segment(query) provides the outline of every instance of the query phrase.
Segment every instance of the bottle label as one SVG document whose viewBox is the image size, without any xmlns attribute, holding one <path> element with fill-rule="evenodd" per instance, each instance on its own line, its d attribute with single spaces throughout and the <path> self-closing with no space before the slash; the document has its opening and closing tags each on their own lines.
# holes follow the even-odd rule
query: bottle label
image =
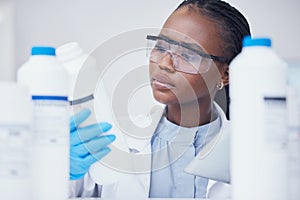
<svg viewBox="0 0 300 200">
<path fill-rule="evenodd" d="M 6 126 L 0 125 L 0 179 L 15 179 L 24 178 L 28 176 L 28 159 L 29 155 L 28 151 L 30 139 L 31 138 L 30 131 L 30 127 L 25 125 L 14 125 Z"/>
<path fill-rule="evenodd" d="M 59 144 L 64 145 L 68 143 L 69 139 L 69 105 L 67 97 L 55 96 L 32 96 L 34 108 L 34 122 L 33 135 L 35 144 L 44 145 L 55 145 Z"/>
<path fill-rule="evenodd" d="M 267 150 L 268 149 L 272 151 L 279 151 L 286 150 L 287 148 L 287 113 L 286 98 L 284 97 L 264 97 L 264 113 L 265 141 L 268 146 Z"/>
<path fill-rule="evenodd" d="M 71 104 L 72 106 L 82 104 L 90 101 L 94 99 L 94 95 L 93 94 L 89 95 L 85 97 L 79 99 L 73 100 L 68 101 L 70 102 L 70 106 Z"/>
</svg>

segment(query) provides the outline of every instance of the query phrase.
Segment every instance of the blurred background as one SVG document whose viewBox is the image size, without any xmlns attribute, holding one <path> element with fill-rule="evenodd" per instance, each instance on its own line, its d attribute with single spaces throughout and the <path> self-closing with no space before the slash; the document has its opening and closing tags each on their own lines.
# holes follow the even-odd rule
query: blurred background
<svg viewBox="0 0 300 200">
<path fill-rule="evenodd" d="M 121 33 L 139 28 L 150 27 L 160 27 L 168 16 L 177 6 L 183 0 L 138 0 L 116 1 L 87 0 L 0 0 L 0 80 L 16 80 L 16 70 L 29 58 L 31 47 L 35 45 L 48 45 L 56 47 L 71 41 L 77 41 L 86 52 L 90 52 L 102 43 L 112 37 Z M 269 36 L 273 41 L 273 46 L 276 52 L 293 66 L 300 66 L 300 43 L 299 39 L 300 33 L 300 0 L 254 0 L 250 1 L 238 0 L 226 0 L 237 8 L 245 15 L 249 22 L 254 36 Z"/>
</svg>

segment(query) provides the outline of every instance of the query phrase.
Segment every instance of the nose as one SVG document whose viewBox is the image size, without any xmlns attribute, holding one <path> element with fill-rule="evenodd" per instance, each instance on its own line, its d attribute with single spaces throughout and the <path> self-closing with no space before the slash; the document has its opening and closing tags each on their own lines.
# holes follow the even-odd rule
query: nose
<svg viewBox="0 0 300 200">
<path fill-rule="evenodd" d="M 175 72 L 175 68 L 174 67 L 175 62 L 174 58 L 175 60 L 173 53 L 170 51 L 166 51 L 165 55 L 163 55 L 158 63 L 159 68 L 163 70 L 165 70 L 169 72 Z"/>
</svg>

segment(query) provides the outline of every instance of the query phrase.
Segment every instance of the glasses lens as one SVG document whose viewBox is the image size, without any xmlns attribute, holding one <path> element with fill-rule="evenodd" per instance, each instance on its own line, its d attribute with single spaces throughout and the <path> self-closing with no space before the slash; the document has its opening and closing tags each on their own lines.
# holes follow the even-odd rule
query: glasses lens
<svg viewBox="0 0 300 200">
<path fill-rule="evenodd" d="M 177 65 L 175 66 L 176 70 L 183 72 L 194 74 L 198 74 L 200 72 L 198 71 L 202 58 L 202 57 L 194 52 L 190 51 L 183 47 L 180 47 L 173 51 L 177 52 L 174 54 L 176 55 L 175 57 L 177 61 Z"/>
<path fill-rule="evenodd" d="M 147 57 L 153 62 L 158 63 L 168 54 L 172 54 L 172 56 L 171 56 L 175 70 L 180 71 L 186 73 L 195 74 L 204 73 L 208 71 L 212 63 L 212 59 L 204 57 L 191 50 L 179 45 L 171 44 L 164 40 L 160 39 L 155 39 L 157 40 L 148 40 L 147 44 Z"/>
<path fill-rule="evenodd" d="M 152 40 L 148 40 L 147 45 L 147 57 L 153 62 L 157 63 L 166 55 L 169 48 L 169 44 L 166 42 L 162 40 L 155 40 L 157 41 Z"/>
</svg>

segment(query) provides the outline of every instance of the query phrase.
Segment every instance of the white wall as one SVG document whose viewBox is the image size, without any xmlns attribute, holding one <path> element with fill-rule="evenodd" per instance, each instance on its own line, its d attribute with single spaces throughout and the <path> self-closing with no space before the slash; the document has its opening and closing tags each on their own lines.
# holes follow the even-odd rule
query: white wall
<svg viewBox="0 0 300 200">
<path fill-rule="evenodd" d="M 249 22 L 251 27 L 253 36 L 270 36 L 271 38 L 276 52 L 283 57 L 288 60 L 300 60 L 300 39 L 299 41 L 300 33 L 300 0 L 247 0 L 228 0 L 231 4 L 237 8 L 245 15 Z"/>
<path fill-rule="evenodd" d="M 14 64 L 15 66 L 14 47 L 14 9 L 13 4 L 12 2 L 0 0 L 0 80 L 4 81 L 8 81 L 13 79 L 14 77 Z"/>
<path fill-rule="evenodd" d="M 129 0 L 125 1 L 81 0 L 10 0 L 9 2 L 14 3 L 15 10 L 14 21 L 11 15 L 6 15 L 9 17 L 8 24 L 4 25 L 0 22 L 0 69 L 1 71 L 0 80 L 9 79 L 14 79 L 16 69 L 29 57 L 31 45 L 47 45 L 58 46 L 69 41 L 75 41 L 79 42 L 85 51 L 90 51 L 102 42 L 117 34 L 130 30 L 143 27 L 160 27 L 163 22 L 173 9 L 178 5 L 181 0 Z M 300 60 L 300 44 L 299 40 L 300 32 L 300 0 L 254 0 L 250 1 L 240 0 L 228 0 L 228 2 L 235 6 L 245 14 L 251 25 L 253 35 L 262 36 L 271 36 L 275 50 L 283 57 L 290 60 Z M 15 35 L 13 34 L 12 23 L 14 26 Z M 1 5 L 6 0 L 0 0 Z"/>
<path fill-rule="evenodd" d="M 49 1 L 45 0 L 16 0 L 16 32 L 17 64 L 19 65 L 27 59 L 30 53 L 31 46 L 39 44 L 45 44 L 54 46 L 58 46 L 69 41 L 78 41 L 85 51 L 89 51 L 93 49 L 102 42 L 120 33 L 138 28 L 147 27 L 160 27 L 166 18 L 181 0 L 151 0 L 143 1 L 139 0 L 117 1 L 89 0 L 53 0 Z"/>
</svg>

